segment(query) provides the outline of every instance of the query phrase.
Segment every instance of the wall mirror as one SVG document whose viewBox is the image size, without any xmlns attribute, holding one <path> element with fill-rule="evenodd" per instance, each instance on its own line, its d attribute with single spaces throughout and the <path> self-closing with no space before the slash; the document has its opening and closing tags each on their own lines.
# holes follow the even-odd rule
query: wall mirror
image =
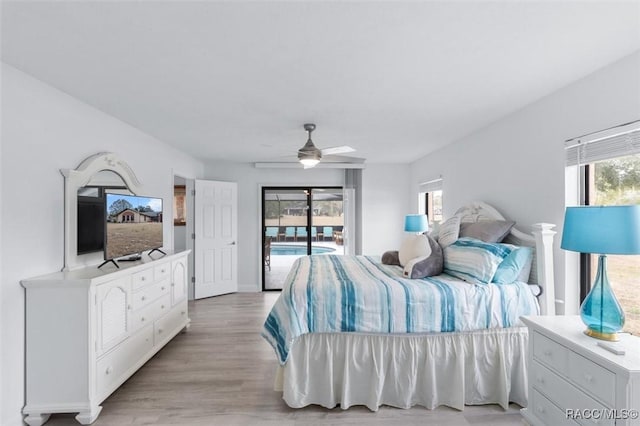
<svg viewBox="0 0 640 426">
<path fill-rule="evenodd" d="M 98 231 L 95 220 L 91 220 L 92 215 L 99 215 L 104 213 L 104 195 L 105 191 L 136 195 L 141 193 L 141 184 L 128 164 L 113 153 L 99 153 L 85 159 L 76 169 L 62 169 L 61 172 L 64 177 L 65 196 L 64 207 L 64 271 L 68 271 L 99 263 L 103 260 L 103 252 L 102 245 L 104 238 L 104 229 Z"/>
</svg>

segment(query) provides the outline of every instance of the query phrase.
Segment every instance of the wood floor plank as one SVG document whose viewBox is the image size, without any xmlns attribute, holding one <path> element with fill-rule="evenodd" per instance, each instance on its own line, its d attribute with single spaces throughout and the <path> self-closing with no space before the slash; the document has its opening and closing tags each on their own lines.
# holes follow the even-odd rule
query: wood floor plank
<svg viewBox="0 0 640 426">
<path fill-rule="evenodd" d="M 353 407 L 347 410 L 336 409 L 330 410 L 315 406 L 294 410 L 285 404 L 280 393 L 273 391 L 276 362 L 274 350 L 259 334 L 263 323 L 279 292 L 239 293 L 191 302 L 189 306 L 192 323 L 189 332 L 180 334 L 174 339 L 103 403 L 103 410 L 94 425 L 222 425 L 239 426 L 262 425 L 268 426 L 333 425 L 498 425 L 509 426 L 525 424 L 518 411 L 520 407 L 513 405 L 506 412 L 496 405 L 468 407 L 462 412 L 445 407 L 432 410 L 417 407 L 407 410 L 385 407 L 374 413 L 364 407 Z M 47 424 L 53 426 L 78 425 L 72 414 L 53 415 Z"/>
</svg>

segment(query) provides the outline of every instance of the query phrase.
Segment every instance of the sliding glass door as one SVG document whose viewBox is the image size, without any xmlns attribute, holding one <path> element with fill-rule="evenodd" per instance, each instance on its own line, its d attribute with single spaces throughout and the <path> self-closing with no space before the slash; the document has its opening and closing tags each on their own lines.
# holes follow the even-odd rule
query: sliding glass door
<svg viewBox="0 0 640 426">
<path fill-rule="evenodd" d="M 262 233 L 263 259 L 262 290 L 280 290 L 292 265 L 297 258 L 313 254 L 344 254 L 342 234 L 344 230 L 342 188 L 330 187 L 263 187 L 262 192 Z"/>
</svg>

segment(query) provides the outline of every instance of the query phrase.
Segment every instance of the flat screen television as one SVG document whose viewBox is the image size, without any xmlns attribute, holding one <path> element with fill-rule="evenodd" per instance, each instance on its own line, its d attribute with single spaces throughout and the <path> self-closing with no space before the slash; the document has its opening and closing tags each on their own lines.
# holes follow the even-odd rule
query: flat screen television
<svg viewBox="0 0 640 426">
<path fill-rule="evenodd" d="M 121 260 L 138 260 L 143 252 L 148 250 L 152 252 L 157 250 L 163 253 L 160 249 L 163 245 L 163 210 L 161 198 L 117 194 L 106 192 L 105 197 L 105 226 L 104 255 L 105 263 L 115 259 Z M 124 259 L 118 259 L 126 256 L 130 256 Z"/>
</svg>

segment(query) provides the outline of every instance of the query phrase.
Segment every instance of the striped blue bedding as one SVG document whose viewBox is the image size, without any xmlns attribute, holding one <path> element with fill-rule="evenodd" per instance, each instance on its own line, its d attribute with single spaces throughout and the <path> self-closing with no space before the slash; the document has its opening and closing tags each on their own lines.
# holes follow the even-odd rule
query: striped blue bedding
<svg viewBox="0 0 640 426">
<path fill-rule="evenodd" d="M 510 327 L 520 325 L 519 317 L 523 315 L 535 315 L 539 313 L 537 301 L 526 283 L 474 285 L 445 274 L 422 279 L 404 279 L 400 267 L 381 264 L 378 258 L 365 256 L 311 255 L 296 260 L 284 283 L 283 290 L 264 323 L 262 335 L 274 348 L 281 364 L 286 363 L 290 348 L 297 337 L 307 333 L 338 332 L 391 333 L 419 333 L 468 331 L 481 329 Z"/>
</svg>

